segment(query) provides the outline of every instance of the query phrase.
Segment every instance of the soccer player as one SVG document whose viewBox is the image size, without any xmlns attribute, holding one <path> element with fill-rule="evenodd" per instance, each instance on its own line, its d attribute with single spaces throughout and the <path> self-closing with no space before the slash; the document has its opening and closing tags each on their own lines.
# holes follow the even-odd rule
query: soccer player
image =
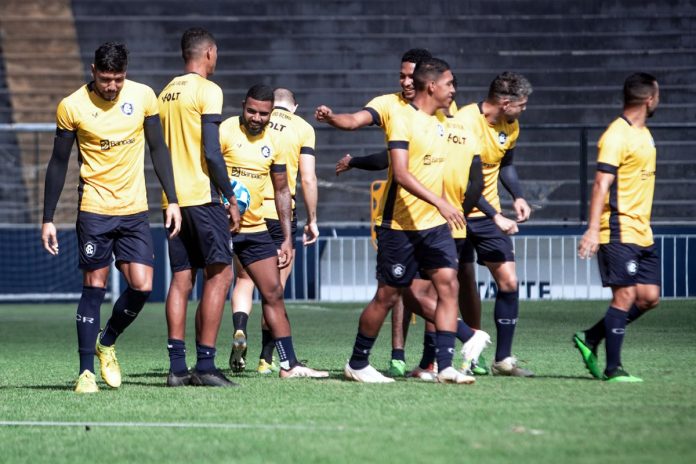
<svg viewBox="0 0 696 464">
<path fill-rule="evenodd" d="M 434 57 L 418 63 L 413 75 L 416 93 L 412 103 L 393 116 L 387 128 L 390 162 L 387 191 L 381 202 L 377 223 L 378 250 L 377 263 L 378 288 L 374 297 L 361 314 L 359 328 L 352 355 L 344 370 L 347 379 L 368 383 L 386 383 L 394 380 L 382 375 L 369 364 L 369 354 L 388 311 L 393 307 L 404 288 L 409 287 L 418 270 L 427 273 L 438 295 L 435 319 L 437 334 L 438 381 L 452 383 L 473 383 L 475 379 L 454 369 L 452 363 L 457 326 L 457 298 L 458 286 L 456 278 L 457 259 L 455 246 L 448 224 L 453 230 L 465 227 L 464 217 L 460 210 L 442 197 L 445 163 L 447 159 L 447 141 L 444 118 L 436 116 L 437 109 L 446 109 L 451 105 L 454 94 L 454 79 L 447 63 Z"/>
<path fill-rule="evenodd" d="M 152 288 L 154 256 L 152 238 L 148 223 L 148 210 L 144 171 L 145 140 L 149 147 L 154 168 L 169 202 L 164 215 L 170 238 L 179 233 L 181 220 L 170 157 L 164 141 L 158 115 L 157 100 L 152 88 L 126 79 L 128 50 L 124 44 L 108 42 L 96 49 L 91 69 L 93 80 L 61 101 L 57 109 L 57 126 L 52 155 L 46 173 L 42 235 L 43 246 L 51 255 L 58 255 L 59 249 L 53 215 L 64 185 L 73 142 L 77 139 L 80 158 L 80 176 L 78 213 L 76 226 L 79 250 L 79 266 L 83 272 L 83 289 L 76 316 L 80 365 L 79 375 L 75 388 L 78 393 L 98 392 L 94 371 L 94 355 L 100 359 L 102 379 L 111 387 L 118 388 L 121 384 L 121 373 L 114 346 L 117 337 L 135 320 L 148 298 Z M 128 285 L 115 303 L 111 317 L 99 336 L 100 306 L 104 299 L 112 254 Z"/>
<path fill-rule="evenodd" d="M 484 186 L 483 196 L 478 205 L 467 217 L 467 240 L 464 248 L 460 250 L 460 303 L 465 321 L 474 328 L 480 328 L 481 305 L 474 273 L 474 249 L 479 264 L 485 264 L 495 280 L 497 287 L 494 315 L 497 334 L 495 359 L 490 371 L 495 375 L 527 377 L 534 376 L 532 371 L 519 367 L 517 360 L 512 354 L 512 343 L 519 312 L 519 295 L 512 242 L 508 236 L 518 231 L 517 222 L 525 222 L 529 217 L 531 210 L 525 199 L 513 162 L 514 150 L 519 133 L 519 117 L 525 109 L 532 87 L 528 80 L 519 73 L 505 72 L 496 77 L 490 85 L 488 95 L 483 102 L 470 104 L 458 110 L 457 117 L 466 126 L 474 130 L 481 144 L 481 160 L 483 168 Z M 516 222 L 501 215 L 498 187 L 499 178 L 513 197 Z M 474 373 L 482 375 L 488 373 L 483 362 L 476 362 L 472 369 Z"/>
<path fill-rule="evenodd" d="M 219 134 L 223 97 L 221 89 L 207 78 L 214 72 L 217 60 L 217 48 L 214 36 L 204 29 L 192 28 L 183 33 L 181 45 L 185 73 L 174 78 L 159 95 L 160 116 L 166 140 L 171 152 L 177 191 L 183 219 L 181 234 L 169 240 L 170 265 L 173 275 L 166 301 L 170 366 L 167 385 L 173 387 L 188 385 L 230 387 L 237 385 L 230 381 L 215 367 L 216 341 L 227 295 L 232 279 L 231 231 L 239 230 L 240 215 L 223 158 L 220 151 Z M 204 283 L 202 295 L 196 316 L 196 366 L 190 373 L 186 365 L 185 334 L 187 303 L 198 269 L 203 269 Z M 230 201 L 223 205 L 220 192 Z"/>
<path fill-rule="evenodd" d="M 430 52 L 423 49 L 410 49 L 402 57 L 399 78 L 401 92 L 382 95 L 373 99 L 361 110 L 353 113 L 335 114 L 329 106 L 321 105 L 316 109 L 315 116 L 317 120 L 343 130 L 354 130 L 371 125 L 379 126 L 385 131 L 393 115 L 400 110 L 409 105 L 416 93 L 413 78 L 413 72 L 418 62 L 431 58 Z M 403 377 L 406 371 L 404 345 L 404 333 L 408 328 L 408 317 L 404 318 L 404 310 L 403 303 L 400 298 L 392 312 L 392 354 L 389 367 L 389 375 Z M 427 294 L 430 286 L 429 282 L 419 279 L 415 279 L 413 284 L 415 292 L 420 295 Z"/>
<path fill-rule="evenodd" d="M 292 257 L 291 228 L 292 207 L 290 191 L 288 187 L 286 158 L 281 139 L 277 139 L 267 128 L 270 121 L 274 103 L 273 88 L 259 84 L 250 88 L 242 104 L 242 115 L 225 120 L 220 127 L 222 151 L 231 177 L 247 186 L 251 197 L 249 207 L 243 216 L 240 232 L 232 237 L 234 245 L 238 267 L 242 267 L 261 294 L 263 316 L 271 332 L 280 360 L 280 378 L 308 377 L 319 378 L 328 377 L 328 372 L 315 370 L 305 366 L 298 361 L 294 351 L 290 326 L 285 307 L 279 268 L 289 267 Z M 264 194 L 267 183 L 271 183 L 274 194 L 274 202 L 283 236 L 283 240 L 279 249 L 275 244 L 264 219 Z M 235 330 L 239 330 L 240 312 L 235 312 Z M 235 346 L 230 361 L 235 370 Z"/>
<path fill-rule="evenodd" d="M 295 113 L 298 106 L 292 91 L 277 87 L 274 91 L 274 107 L 267 129 L 272 137 L 278 140 L 278 146 L 284 150 L 287 169 L 287 181 L 292 201 L 291 240 L 292 249 L 289 264 L 280 269 L 281 282 L 283 289 L 292 270 L 295 254 L 295 236 L 297 228 L 297 217 L 295 207 L 295 199 L 298 173 L 301 174 L 302 190 L 306 212 L 307 220 L 303 230 L 303 245 L 307 246 L 315 242 L 319 235 L 317 224 L 317 182 L 315 170 L 315 133 L 312 126 Z M 250 277 L 243 269 L 238 269 L 232 297 L 233 318 L 235 335 L 230 358 L 230 366 L 233 371 L 243 371 L 246 365 L 246 328 L 248 316 L 251 312 L 254 284 Z M 266 181 L 263 202 L 265 223 L 277 249 L 281 249 L 284 237 L 275 203 L 275 195 L 272 183 Z M 262 348 L 256 372 L 268 374 L 278 370 L 273 361 L 274 340 L 266 323 L 262 319 Z"/>
<path fill-rule="evenodd" d="M 655 180 L 656 152 L 654 141 L 646 125 L 647 119 L 653 115 L 659 103 L 659 87 L 655 77 L 646 73 L 635 73 L 626 78 L 623 88 L 624 113 L 611 123 L 598 142 L 597 170 L 591 197 L 588 226 L 578 246 L 579 258 L 590 259 L 596 252 L 603 286 L 612 288 L 612 301 L 604 317 L 589 329 L 576 333 L 573 340 L 580 353 L 587 368 L 594 377 L 613 382 L 642 382 L 640 378 L 628 374 L 622 367 L 621 351 L 626 325 L 658 305 L 661 285 L 660 260 L 655 248 L 650 222 Z M 597 347 L 606 338 L 606 365 L 603 376 L 597 364 Z"/>
</svg>

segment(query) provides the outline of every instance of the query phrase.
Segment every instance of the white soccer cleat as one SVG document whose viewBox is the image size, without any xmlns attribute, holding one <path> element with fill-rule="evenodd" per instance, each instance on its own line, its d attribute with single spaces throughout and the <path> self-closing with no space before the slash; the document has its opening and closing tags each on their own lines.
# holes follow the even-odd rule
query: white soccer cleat
<svg viewBox="0 0 696 464">
<path fill-rule="evenodd" d="M 390 383 L 394 382 L 394 379 L 385 376 L 371 366 L 369 365 L 362 369 L 354 369 L 350 367 L 349 363 L 347 363 L 344 369 L 344 375 L 346 379 L 364 383 Z"/>
<path fill-rule="evenodd" d="M 461 353 L 464 359 L 464 363 L 470 368 L 472 361 L 477 361 L 482 352 L 491 342 L 489 334 L 482 330 L 475 330 L 474 335 L 462 346 Z"/>
<path fill-rule="evenodd" d="M 328 378 L 329 376 L 328 371 L 321 371 L 310 368 L 301 364 L 297 364 L 292 368 L 287 370 L 281 369 L 279 373 L 280 378 L 284 379 L 295 378 Z"/>
<path fill-rule="evenodd" d="M 437 381 L 440 383 L 467 384 L 473 384 L 476 380 L 473 376 L 467 375 L 457 370 L 451 366 L 445 369 L 437 374 Z"/>
<path fill-rule="evenodd" d="M 518 366 L 518 360 L 513 356 L 509 356 L 498 362 L 494 362 L 491 366 L 491 371 L 492 375 L 501 376 L 524 377 L 534 377 L 534 372 L 527 369 L 522 368 Z"/>
<path fill-rule="evenodd" d="M 433 370 L 429 369 L 423 369 L 418 366 L 408 373 L 406 377 L 412 378 L 416 378 L 422 381 L 431 382 L 435 382 L 437 377 L 437 373 Z"/>
</svg>

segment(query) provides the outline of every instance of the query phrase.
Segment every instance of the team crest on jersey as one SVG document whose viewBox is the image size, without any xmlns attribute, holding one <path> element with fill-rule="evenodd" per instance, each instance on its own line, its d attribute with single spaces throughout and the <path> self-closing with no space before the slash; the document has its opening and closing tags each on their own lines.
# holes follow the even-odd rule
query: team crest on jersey
<svg viewBox="0 0 696 464">
<path fill-rule="evenodd" d="M 445 131 L 444 127 L 440 124 L 438 124 L 437 127 L 438 136 L 443 137 L 445 133 Z"/>
<path fill-rule="evenodd" d="M 95 244 L 91 242 L 87 242 L 84 246 L 84 252 L 87 257 L 93 257 L 96 251 L 96 246 Z"/>
<path fill-rule="evenodd" d="M 128 116 L 132 115 L 134 111 L 134 108 L 132 104 L 128 102 L 126 102 L 122 104 L 120 108 L 121 108 L 122 113 Z"/>
<path fill-rule="evenodd" d="M 269 147 L 265 145 L 261 148 L 261 152 L 264 158 L 268 158 L 270 157 L 272 153 L 270 147 Z"/>
<path fill-rule="evenodd" d="M 405 266 L 401 264 L 398 263 L 393 265 L 391 270 L 394 277 L 399 278 L 403 276 L 405 272 Z"/>
<path fill-rule="evenodd" d="M 501 131 L 498 135 L 498 140 L 500 144 L 500 145 L 504 145 L 506 143 L 507 139 L 507 135 L 506 133 Z"/>
<path fill-rule="evenodd" d="M 638 269 L 638 264 L 635 260 L 631 260 L 626 263 L 626 269 L 629 275 L 633 276 L 637 273 Z"/>
</svg>

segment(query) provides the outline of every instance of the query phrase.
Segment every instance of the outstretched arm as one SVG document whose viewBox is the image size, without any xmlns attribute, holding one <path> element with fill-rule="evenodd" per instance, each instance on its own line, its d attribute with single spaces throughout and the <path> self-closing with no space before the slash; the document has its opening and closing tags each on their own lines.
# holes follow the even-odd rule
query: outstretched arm
<svg viewBox="0 0 696 464">
<path fill-rule="evenodd" d="M 322 104 L 315 111 L 315 117 L 317 121 L 326 123 L 336 128 L 344 130 L 354 130 L 373 124 L 373 117 L 371 113 L 366 110 L 361 110 L 354 113 L 347 113 L 335 114 L 331 108 Z"/>
</svg>

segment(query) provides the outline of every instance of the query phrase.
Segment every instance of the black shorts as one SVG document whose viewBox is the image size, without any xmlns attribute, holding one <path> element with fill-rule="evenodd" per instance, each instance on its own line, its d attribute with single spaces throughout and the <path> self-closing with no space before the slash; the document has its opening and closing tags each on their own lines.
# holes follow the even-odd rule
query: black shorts
<svg viewBox="0 0 696 464">
<path fill-rule="evenodd" d="M 265 218 L 265 220 L 268 230 L 277 249 L 281 249 L 280 248 L 284 239 L 282 228 L 278 219 Z M 295 248 L 295 240 L 297 229 L 297 217 L 294 209 L 293 211 L 291 223 L 291 241 L 293 249 Z"/>
<path fill-rule="evenodd" d="M 426 271 L 435 269 L 446 268 L 458 269 L 455 244 L 447 223 L 433 228 L 421 231 L 405 231 L 389 229 L 380 227 L 376 227 L 378 245 L 376 274 L 377 280 L 393 287 L 408 287 L 414 278 L 419 277 L 419 271 Z"/>
<path fill-rule="evenodd" d="M 200 269 L 212 264 L 232 264 L 232 244 L 227 213 L 223 205 L 216 202 L 197 206 L 181 207 L 182 223 L 180 234 L 169 240 L 169 254 L 171 271 L 176 272 L 191 269 Z"/>
<path fill-rule="evenodd" d="M 112 261 L 112 253 L 116 260 L 117 264 L 122 262 L 143 264 L 153 267 L 154 261 L 153 242 L 148 220 L 148 213 L 145 212 L 122 216 L 112 216 L 80 211 L 77 217 L 76 225 L 79 251 L 79 268 L 85 270 L 95 270 L 109 266 Z"/>
<path fill-rule="evenodd" d="M 616 243 L 600 244 L 597 256 L 602 283 L 604 287 L 619 286 L 633 286 L 637 284 L 647 284 L 661 286 L 661 276 L 660 259 L 654 245 L 643 247 L 633 244 Z"/>
<path fill-rule="evenodd" d="M 511 238 L 499 229 L 495 224 L 493 220 L 487 217 L 480 218 L 467 218 L 467 232 L 466 243 L 463 247 L 459 255 L 460 260 L 470 263 L 474 263 L 474 250 L 476 251 L 477 263 L 483 266 L 486 262 L 497 263 L 515 261 L 514 250 Z"/>
<path fill-rule="evenodd" d="M 277 248 L 271 236 L 268 231 L 262 231 L 251 233 L 239 233 L 232 238 L 234 245 L 235 252 L 243 267 L 246 267 L 254 262 L 269 258 L 278 256 Z"/>
</svg>

